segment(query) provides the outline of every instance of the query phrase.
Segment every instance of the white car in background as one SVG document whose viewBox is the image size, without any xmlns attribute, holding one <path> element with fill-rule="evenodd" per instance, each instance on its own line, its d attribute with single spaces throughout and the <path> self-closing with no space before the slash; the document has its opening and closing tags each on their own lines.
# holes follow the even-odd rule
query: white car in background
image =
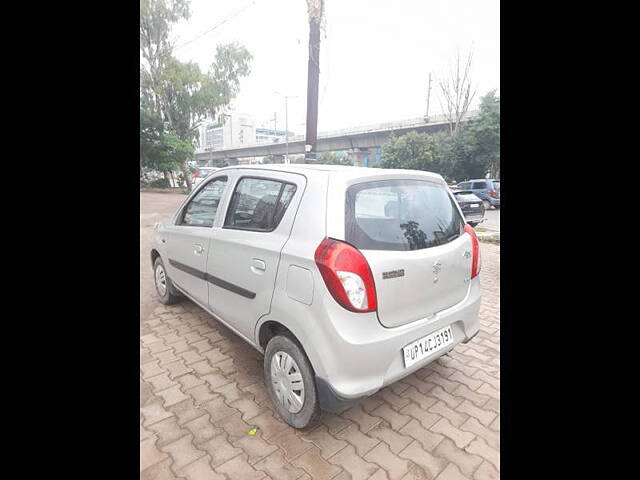
<svg viewBox="0 0 640 480">
<path fill-rule="evenodd" d="M 206 177 L 217 170 L 219 168 L 211 167 L 197 167 L 192 177 L 192 188 L 196 188 L 199 183 L 203 181 Z"/>
</svg>

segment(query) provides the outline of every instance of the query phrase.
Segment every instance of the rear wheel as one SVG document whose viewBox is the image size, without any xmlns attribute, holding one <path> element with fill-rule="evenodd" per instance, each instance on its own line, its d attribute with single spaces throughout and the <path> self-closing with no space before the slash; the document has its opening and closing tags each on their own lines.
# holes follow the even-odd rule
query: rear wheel
<svg viewBox="0 0 640 480">
<path fill-rule="evenodd" d="M 287 423 L 294 428 L 304 428 L 317 422 L 320 415 L 320 409 L 315 384 L 313 368 L 299 344 L 287 336 L 283 335 L 277 335 L 270 340 L 265 350 L 264 363 L 264 373 L 267 390 L 279 416 Z"/>
<path fill-rule="evenodd" d="M 478 225 L 478 222 L 468 222 L 469 225 L 474 228 Z"/>
<path fill-rule="evenodd" d="M 173 304 L 179 301 L 180 297 L 177 293 L 166 272 L 162 259 L 158 256 L 154 263 L 154 280 L 157 293 L 161 302 L 167 305 Z"/>
</svg>

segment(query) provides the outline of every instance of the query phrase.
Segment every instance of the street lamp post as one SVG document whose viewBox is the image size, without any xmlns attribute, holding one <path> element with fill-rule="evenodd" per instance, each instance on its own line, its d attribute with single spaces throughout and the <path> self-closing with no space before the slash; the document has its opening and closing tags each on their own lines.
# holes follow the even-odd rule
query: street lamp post
<svg viewBox="0 0 640 480">
<path fill-rule="evenodd" d="M 293 95 L 295 96 L 287 95 L 289 96 L 284 96 L 285 102 L 285 144 L 286 142 L 285 164 L 289 164 L 288 152 L 289 152 L 288 129 L 288 99 L 291 98 L 297 98 L 298 96 Z M 277 94 L 280 95 L 283 95 L 276 91 L 273 92 Z"/>
<path fill-rule="evenodd" d="M 289 164 L 288 149 L 289 151 L 288 144 L 288 96 L 285 96 L 285 137 L 286 147 L 285 160 L 285 164 Z"/>
<path fill-rule="evenodd" d="M 225 113 L 219 115 L 224 118 L 228 118 L 231 122 L 230 123 L 230 138 L 231 136 L 230 147 L 234 146 L 233 145 L 232 125 L 232 116 L 228 114 L 223 114 Z M 224 144 L 224 129 L 223 131 L 223 146 Z M 223 124 L 226 123 L 226 119 Z"/>
</svg>

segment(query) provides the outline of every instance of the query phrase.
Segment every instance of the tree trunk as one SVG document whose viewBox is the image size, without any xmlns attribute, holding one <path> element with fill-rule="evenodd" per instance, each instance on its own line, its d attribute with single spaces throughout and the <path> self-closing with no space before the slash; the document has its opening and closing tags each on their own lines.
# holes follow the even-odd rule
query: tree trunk
<svg viewBox="0 0 640 480">
<path fill-rule="evenodd" d="M 182 171 L 184 176 L 188 191 L 191 191 L 192 189 L 191 177 L 187 167 L 185 165 L 182 166 Z"/>
</svg>

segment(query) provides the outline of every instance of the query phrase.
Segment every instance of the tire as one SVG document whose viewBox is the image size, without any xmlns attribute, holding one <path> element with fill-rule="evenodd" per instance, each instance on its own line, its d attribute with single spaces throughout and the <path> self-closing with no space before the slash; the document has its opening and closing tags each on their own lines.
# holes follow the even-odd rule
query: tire
<svg viewBox="0 0 640 480">
<path fill-rule="evenodd" d="M 278 414 L 286 423 L 295 428 L 300 429 L 314 425 L 318 421 L 321 412 L 315 382 L 315 375 L 312 367 L 302 347 L 291 338 L 285 335 L 277 335 L 270 339 L 265 350 L 264 363 L 264 373 L 266 388 Z M 278 384 L 283 387 L 281 391 L 284 397 L 276 392 L 276 387 L 272 378 L 272 371 Z M 293 360 L 287 372 L 282 368 L 289 359 Z M 289 389 L 289 374 L 294 377 L 294 387 Z M 302 380 L 303 394 L 300 395 L 302 389 L 296 389 L 300 376 Z M 286 399 L 296 399 L 298 403 L 291 402 Z M 291 392 L 292 396 L 288 396 L 286 392 Z"/>
<path fill-rule="evenodd" d="M 491 204 L 488 200 L 483 200 L 483 202 L 482 202 L 485 209 L 485 210 L 489 210 L 490 209 L 492 205 Z"/>
<path fill-rule="evenodd" d="M 478 222 L 468 222 L 469 225 L 473 228 L 475 228 L 478 224 Z"/>
<path fill-rule="evenodd" d="M 500 209 L 500 205 L 495 205 L 494 208 L 499 210 Z"/>
<path fill-rule="evenodd" d="M 158 256 L 154 263 L 154 282 L 160 302 L 166 305 L 176 304 L 181 298 L 172 283 L 166 272 L 164 265 L 160 256 Z M 162 279 L 164 279 L 164 287 L 163 289 Z"/>
</svg>

